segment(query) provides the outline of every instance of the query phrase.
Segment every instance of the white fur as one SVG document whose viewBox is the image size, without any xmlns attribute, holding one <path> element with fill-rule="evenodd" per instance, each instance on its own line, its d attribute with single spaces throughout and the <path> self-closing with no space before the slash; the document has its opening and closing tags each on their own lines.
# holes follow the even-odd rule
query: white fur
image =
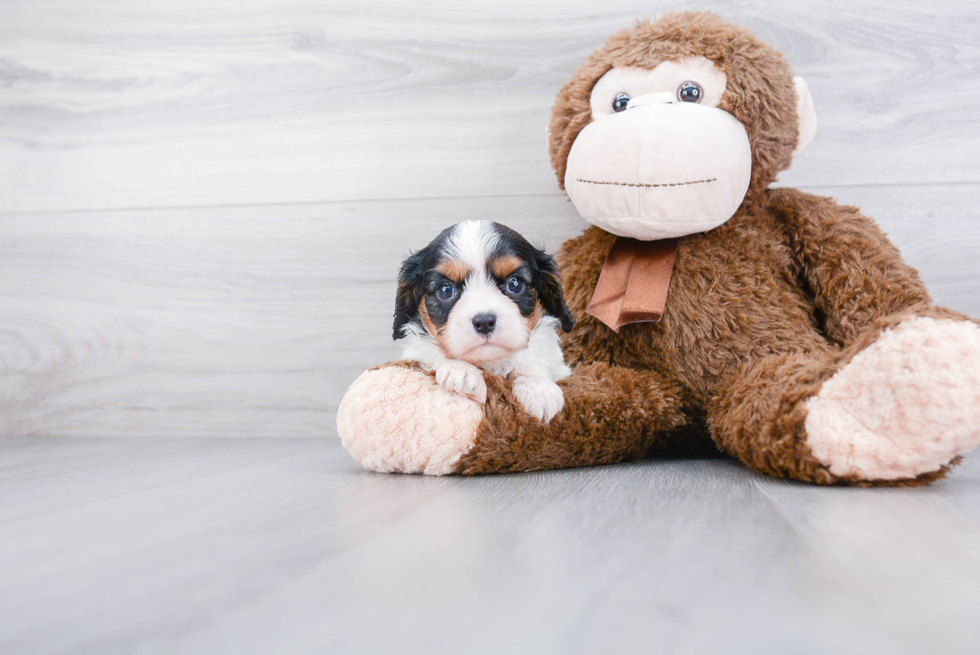
<svg viewBox="0 0 980 655">
<path fill-rule="evenodd" d="M 486 267 L 487 254 L 495 248 L 498 242 L 499 238 L 490 221 L 482 221 L 473 220 L 462 222 L 456 225 L 448 241 L 447 248 L 447 254 L 456 259 L 470 264 L 474 269 L 481 270 Z"/>
<path fill-rule="evenodd" d="M 526 319 L 512 300 L 506 296 L 488 276 L 484 269 L 477 269 L 468 277 L 465 289 L 451 312 L 443 333 L 445 343 L 452 356 L 475 364 L 507 357 L 513 352 L 527 347 L 530 334 Z M 489 338 L 476 332 L 472 323 L 473 317 L 486 311 L 496 315 L 496 326 Z"/>
<path fill-rule="evenodd" d="M 450 359 L 442 362 L 435 369 L 437 382 L 448 390 L 470 398 L 482 404 L 486 402 L 487 392 L 486 384 L 481 370 L 470 363 L 460 360 Z"/>
<path fill-rule="evenodd" d="M 547 423 L 563 409 L 564 403 L 564 397 L 560 387 L 552 381 L 543 377 L 519 377 L 513 380 L 513 396 L 525 409 L 530 415 L 534 416 Z"/>
<path fill-rule="evenodd" d="M 560 322 L 552 316 L 544 316 L 532 330 L 528 330 L 528 319 L 522 315 L 516 303 L 505 295 L 486 271 L 488 254 L 497 246 L 499 238 L 491 223 L 484 221 L 469 221 L 458 224 L 447 242 L 447 255 L 468 264 L 471 272 L 443 330 L 443 342 L 448 352 L 444 351 L 420 323 L 411 322 L 403 328 L 403 358 L 420 362 L 425 369 L 436 371 L 436 381 L 446 389 L 482 403 L 486 400 L 487 388 L 482 374 L 483 370 L 512 379 L 514 397 L 532 415 L 548 423 L 564 406 L 563 394 L 555 382 L 572 374 L 563 359 L 558 334 Z M 496 327 L 490 335 L 480 335 L 473 327 L 473 316 L 488 312 L 496 315 Z"/>
<path fill-rule="evenodd" d="M 486 401 L 487 390 L 482 374 L 483 370 L 508 378 L 513 382 L 514 397 L 533 416 L 547 422 L 560 412 L 564 405 L 563 393 L 555 382 L 571 374 L 571 370 L 564 362 L 558 336 L 559 320 L 546 315 L 531 332 L 526 347 L 500 359 L 473 364 L 461 360 L 447 358 L 434 340 L 418 324 L 408 324 L 404 330 L 402 359 L 419 361 L 423 368 L 436 372 L 436 381 L 448 390 L 482 403 Z"/>
<path fill-rule="evenodd" d="M 440 363 L 447 359 L 438 345 L 425 330 L 420 323 L 410 322 L 402 328 L 403 336 L 401 340 L 402 350 L 402 359 L 418 361 L 428 370 L 435 370 Z"/>
</svg>

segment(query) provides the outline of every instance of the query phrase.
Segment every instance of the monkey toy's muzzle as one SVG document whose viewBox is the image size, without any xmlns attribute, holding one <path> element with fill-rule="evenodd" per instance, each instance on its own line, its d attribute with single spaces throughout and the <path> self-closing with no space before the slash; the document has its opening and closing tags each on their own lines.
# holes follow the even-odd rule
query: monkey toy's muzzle
<svg viewBox="0 0 980 655">
<path fill-rule="evenodd" d="M 719 108 L 678 101 L 670 93 L 655 93 L 630 99 L 627 110 L 598 118 L 584 128 L 577 137 L 568 156 L 564 186 L 575 207 L 587 221 L 613 234 L 644 240 L 672 238 L 709 230 L 727 221 L 739 207 L 749 186 L 752 164 L 750 144 L 744 128 L 731 114 Z"/>
</svg>

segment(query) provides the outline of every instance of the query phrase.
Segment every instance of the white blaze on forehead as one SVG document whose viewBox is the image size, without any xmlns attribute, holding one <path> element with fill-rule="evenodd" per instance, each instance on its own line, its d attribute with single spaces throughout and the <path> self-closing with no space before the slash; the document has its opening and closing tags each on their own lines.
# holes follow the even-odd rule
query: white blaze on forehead
<svg viewBox="0 0 980 655">
<path fill-rule="evenodd" d="M 519 308 L 513 300 L 505 296 L 487 270 L 489 257 L 499 248 L 501 238 L 493 223 L 488 221 L 467 221 L 458 224 L 449 237 L 446 248 L 447 256 L 467 265 L 470 270 L 460 292 L 461 296 L 452 308 L 443 333 L 444 342 L 450 356 L 474 362 L 501 358 L 527 346 L 529 332 L 527 319 L 521 315 Z M 496 324 L 492 333 L 487 336 L 476 333 L 472 318 L 485 312 L 496 316 Z"/>
<path fill-rule="evenodd" d="M 489 256 L 497 246 L 499 242 L 499 236 L 491 221 L 464 221 L 457 225 L 450 236 L 447 246 L 447 254 L 451 257 L 469 265 L 474 272 L 485 271 Z"/>
</svg>

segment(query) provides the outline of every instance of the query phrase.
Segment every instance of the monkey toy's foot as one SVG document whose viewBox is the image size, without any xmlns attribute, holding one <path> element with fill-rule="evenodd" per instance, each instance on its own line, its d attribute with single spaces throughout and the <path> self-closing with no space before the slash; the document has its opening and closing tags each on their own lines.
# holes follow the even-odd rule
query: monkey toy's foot
<svg viewBox="0 0 980 655">
<path fill-rule="evenodd" d="M 956 457 L 980 445 L 980 327 L 971 322 L 918 316 L 901 322 L 882 333 L 875 342 L 860 352 L 823 385 L 818 394 L 807 401 L 806 431 L 808 444 L 814 456 L 836 476 L 869 480 L 901 480 L 940 470 Z"/>
<path fill-rule="evenodd" d="M 460 459 L 473 445 L 483 414 L 482 404 L 446 389 L 436 382 L 435 378 L 419 369 L 399 364 L 394 364 L 364 372 L 349 388 L 338 408 L 337 425 L 343 445 L 354 459 L 367 469 L 383 472 L 424 473 L 430 475 L 443 475 L 455 472 Z"/>
</svg>

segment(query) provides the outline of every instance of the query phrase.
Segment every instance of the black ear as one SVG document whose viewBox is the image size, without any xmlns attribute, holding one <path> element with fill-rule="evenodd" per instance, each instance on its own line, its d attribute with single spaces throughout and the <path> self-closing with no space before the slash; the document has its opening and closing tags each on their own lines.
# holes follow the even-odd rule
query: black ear
<svg viewBox="0 0 980 655">
<path fill-rule="evenodd" d="M 411 255 L 403 263 L 399 271 L 393 327 L 393 339 L 397 340 L 403 337 L 402 328 L 409 322 L 418 317 L 418 308 L 423 295 L 423 277 L 425 272 L 424 261 L 428 254 L 428 247 Z"/>
<path fill-rule="evenodd" d="M 542 305 L 547 313 L 559 319 L 562 329 L 566 332 L 570 332 L 576 322 L 564 301 L 559 269 L 553 257 L 541 251 L 537 251 L 534 256 L 536 278 L 535 287 Z"/>
</svg>

